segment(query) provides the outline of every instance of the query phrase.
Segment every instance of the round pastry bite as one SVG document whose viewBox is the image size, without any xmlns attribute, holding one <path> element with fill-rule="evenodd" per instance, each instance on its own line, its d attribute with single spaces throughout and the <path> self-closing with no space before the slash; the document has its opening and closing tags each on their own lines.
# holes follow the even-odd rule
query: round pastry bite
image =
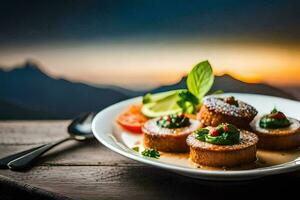
<svg viewBox="0 0 300 200">
<path fill-rule="evenodd" d="M 250 124 L 254 132 L 259 137 L 259 141 L 258 146 L 259 148 L 275 150 L 286 149 L 290 149 L 295 148 L 300 146 L 300 123 L 298 120 L 288 117 L 283 113 L 274 108 L 269 114 L 258 117 Z"/>
<path fill-rule="evenodd" d="M 189 135 L 187 139 L 187 143 L 190 148 L 190 158 L 194 163 L 205 166 L 220 167 L 231 167 L 240 165 L 252 162 L 256 160 L 256 146 L 258 139 L 256 135 L 250 132 L 243 130 L 237 129 L 233 124 L 223 123 L 216 127 L 208 127 L 200 129 Z"/>
<path fill-rule="evenodd" d="M 153 119 L 146 122 L 142 128 L 142 132 L 144 133 L 143 138 L 143 142 L 145 147 L 154 149 L 159 151 L 170 152 L 185 152 L 189 150 L 189 148 L 186 143 L 186 139 L 189 134 L 193 132 L 199 128 L 201 124 L 198 120 L 188 118 L 183 114 L 173 114 L 162 117 Z"/>
<path fill-rule="evenodd" d="M 217 126 L 221 123 L 229 123 L 234 125 L 242 129 L 250 130 L 250 126 L 249 124 L 257 114 L 257 110 L 255 108 L 248 104 L 238 100 L 231 96 L 231 97 L 220 98 L 220 97 L 209 96 L 204 99 L 200 110 L 197 115 L 197 119 L 201 121 L 204 126 L 213 126 L 213 127 Z"/>
</svg>

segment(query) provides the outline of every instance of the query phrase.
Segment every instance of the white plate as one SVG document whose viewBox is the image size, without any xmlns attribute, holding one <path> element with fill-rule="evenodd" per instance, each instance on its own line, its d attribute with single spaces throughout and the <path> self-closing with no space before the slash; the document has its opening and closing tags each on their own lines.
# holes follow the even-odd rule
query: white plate
<svg viewBox="0 0 300 200">
<path fill-rule="evenodd" d="M 187 176 L 209 180 L 243 180 L 252 179 L 268 175 L 284 173 L 295 171 L 300 169 L 300 159 L 296 158 L 292 161 L 267 167 L 244 170 L 212 170 L 197 168 L 183 164 L 181 166 L 180 162 L 175 164 L 165 159 L 156 159 L 144 157 L 139 153 L 132 150 L 131 147 L 135 145 L 136 141 L 141 139 L 141 135 L 135 134 L 127 133 L 118 127 L 115 122 L 116 116 L 122 112 L 127 107 L 132 104 L 141 102 L 141 97 L 135 98 L 120 102 L 109 107 L 103 110 L 97 114 L 93 121 L 92 127 L 95 137 L 104 145 L 110 149 L 124 156 L 137 161 L 150 165 L 168 170 Z M 281 98 L 261 95 L 233 93 L 226 93 L 221 96 L 234 96 L 238 99 L 253 105 L 259 112 L 259 114 L 268 113 L 274 106 L 285 113 L 289 116 L 300 120 L 300 102 L 290 100 Z"/>
</svg>

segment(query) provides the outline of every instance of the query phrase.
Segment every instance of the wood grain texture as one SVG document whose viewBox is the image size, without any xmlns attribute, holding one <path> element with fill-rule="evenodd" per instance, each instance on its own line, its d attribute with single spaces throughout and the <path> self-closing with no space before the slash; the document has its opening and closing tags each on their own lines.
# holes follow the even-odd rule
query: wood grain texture
<svg viewBox="0 0 300 200">
<path fill-rule="evenodd" d="M 296 179 L 296 175 L 283 176 L 279 177 L 270 177 L 249 182 L 227 183 L 206 182 L 185 177 L 163 170 L 145 166 L 60 166 L 61 167 L 53 166 L 49 167 L 43 166 L 39 166 L 28 172 L 14 172 L 7 170 L 1 172 L 1 174 L 32 185 L 76 199 L 195 199 L 201 197 L 201 199 L 214 199 L 211 195 L 223 199 L 235 195 L 242 195 L 246 193 L 254 198 L 262 191 L 266 193 L 282 196 L 282 190 L 290 190 L 292 193 L 292 186 L 286 183 L 288 182 L 299 185 L 300 181 Z M 273 186 L 273 189 L 264 186 Z"/>
<path fill-rule="evenodd" d="M 62 144 L 56 147 L 48 152 L 43 156 L 41 158 L 38 164 L 44 166 L 42 165 L 63 166 L 89 166 L 110 165 L 114 166 L 119 165 L 142 165 L 137 162 L 126 158 L 109 150 L 98 142 L 95 139 L 94 141 L 86 142 L 69 141 Z M 0 157 L 3 157 L 12 153 L 17 152 L 37 146 L 38 145 L 0 145 Z"/>
<path fill-rule="evenodd" d="M 0 175 L 0 199 L 3 200 L 12 200 L 16 199 L 29 200 L 42 200 L 40 199 L 47 200 L 69 200 L 71 199 L 67 197 L 60 194 L 56 193 L 33 186 L 23 182 L 18 182 L 10 178 Z"/>
<path fill-rule="evenodd" d="M 41 121 L 36 122 L 30 121 L 22 121 L 20 122 L 0 122 L 0 157 L 6 156 L 6 155 L 46 143 L 56 141 L 68 136 L 66 129 L 69 121 L 49 121 L 51 122 Z M 40 160 L 39 165 L 44 165 L 63 166 L 67 165 L 74 166 L 85 166 L 110 165 L 114 166 L 119 165 L 141 165 L 139 163 L 126 158 L 111 151 L 95 140 L 91 141 L 86 141 L 82 142 L 74 141 L 68 141 L 54 148 L 45 154 Z"/>
<path fill-rule="evenodd" d="M 296 186 L 300 184 L 300 178 L 299 173 L 274 177 L 270 177 L 254 181 L 246 182 L 229 183 L 207 182 L 185 177 L 160 169 L 144 165 L 121 156 L 109 150 L 95 140 L 85 143 L 83 142 L 71 141 L 59 146 L 48 153 L 39 161 L 37 166 L 30 170 L 25 172 L 15 172 L 8 170 L 0 170 L 0 174 L 21 182 L 54 192 L 76 199 L 194 199 L 198 198 L 205 199 L 211 199 L 212 195 L 222 199 L 236 195 L 242 195 L 245 193 L 254 196 L 263 189 L 265 193 L 269 192 L 279 197 L 284 195 L 280 192 L 283 190 L 292 192 L 292 188 L 290 184 L 284 184 L 292 182 Z M 52 142 L 67 136 L 66 127 L 70 121 L 33 121 L 27 122 L 25 121 L 15 122 L 0 122 L 0 157 L 41 144 L 45 142 Z M 274 188 L 269 190 L 265 185 L 271 186 Z M 251 193 L 247 192 L 251 189 Z"/>
<path fill-rule="evenodd" d="M 15 145 L 28 144 L 26 145 L 33 144 L 41 144 L 50 142 L 61 139 L 67 136 L 66 128 L 70 121 L 4 121 L 0 123 L 0 145 L 6 144 L 4 145 L 10 144 Z"/>
</svg>

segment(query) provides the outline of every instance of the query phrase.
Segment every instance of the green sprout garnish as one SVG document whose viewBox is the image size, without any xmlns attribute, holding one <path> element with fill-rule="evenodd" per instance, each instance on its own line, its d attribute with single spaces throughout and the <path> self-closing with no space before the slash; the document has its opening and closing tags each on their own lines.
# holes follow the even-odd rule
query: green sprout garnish
<svg viewBox="0 0 300 200">
<path fill-rule="evenodd" d="M 158 159 L 160 156 L 160 154 L 157 150 L 153 149 L 146 149 L 140 153 L 144 156 L 153 158 Z"/>
<path fill-rule="evenodd" d="M 139 152 L 139 148 L 140 147 L 136 146 L 131 149 L 137 152 Z"/>
<path fill-rule="evenodd" d="M 178 114 L 173 114 L 161 117 L 157 122 L 157 125 L 163 128 L 167 128 L 172 129 L 185 127 L 190 125 L 190 120 L 184 114 L 180 113 Z"/>
</svg>

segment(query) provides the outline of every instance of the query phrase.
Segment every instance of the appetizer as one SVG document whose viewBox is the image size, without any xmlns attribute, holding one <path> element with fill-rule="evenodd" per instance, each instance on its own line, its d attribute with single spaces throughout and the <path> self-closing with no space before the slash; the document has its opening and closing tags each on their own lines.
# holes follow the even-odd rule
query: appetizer
<svg viewBox="0 0 300 200">
<path fill-rule="evenodd" d="M 282 149 L 288 149 L 295 148 L 300 146 L 300 123 L 298 120 L 288 117 L 283 113 L 274 108 L 269 114 L 260 117 L 254 120 L 251 124 L 252 129 L 256 133 L 259 138 L 258 148 L 277 150 Z"/>
<path fill-rule="evenodd" d="M 225 122 L 233 124 L 239 128 L 249 130 L 250 126 L 249 124 L 257 114 L 257 110 L 252 106 L 241 101 L 237 100 L 233 96 L 223 98 L 211 96 L 204 98 L 200 111 L 197 115 L 197 119 L 199 119 L 204 126 L 213 126 L 213 127 Z"/>
<path fill-rule="evenodd" d="M 166 116 L 160 117 L 147 121 L 142 128 L 144 134 L 143 139 L 143 143 L 145 147 L 153 149 L 160 151 L 169 152 L 185 152 L 189 150 L 189 147 L 187 146 L 186 139 L 188 135 L 197 130 L 200 126 L 200 122 L 197 120 L 188 118 L 183 114 L 172 114 Z"/>
<path fill-rule="evenodd" d="M 196 166 L 221 167 L 229 168 L 234 167 L 240 167 L 244 168 L 246 163 L 253 164 L 258 167 L 272 165 L 283 162 L 277 160 L 284 160 L 280 151 L 276 152 L 258 152 L 258 162 L 250 163 L 257 160 L 256 155 L 258 147 L 266 149 L 287 149 L 300 147 L 300 123 L 298 120 L 285 116 L 285 114 L 275 109 L 269 114 L 257 117 L 257 110 L 252 106 L 231 96 L 225 97 L 221 97 L 216 95 L 204 96 L 210 91 L 214 81 L 214 77 L 212 69 L 208 61 L 204 61 L 197 64 L 187 76 L 186 84 L 186 88 L 167 91 L 154 94 L 144 94 L 141 104 L 137 105 L 132 105 L 117 116 L 116 121 L 122 128 L 128 130 L 121 132 L 125 134 L 129 131 L 135 133 L 143 133 L 142 137 L 134 135 L 124 136 L 124 139 L 129 138 L 132 150 L 137 152 L 143 156 L 164 161 L 165 157 L 177 155 L 180 156 L 180 164 L 191 164 L 188 160 L 192 161 Z M 295 160 L 295 155 L 288 155 L 288 160 Z M 177 161 L 170 159 L 166 159 L 170 162 Z M 159 154 L 162 152 L 171 152 L 172 154 L 165 153 Z M 135 138 L 133 143 L 131 138 Z M 263 157 L 259 157 L 264 153 Z"/>
<path fill-rule="evenodd" d="M 189 135 L 187 139 L 187 143 L 190 148 L 190 159 L 195 163 L 200 165 L 216 167 L 231 167 L 255 161 L 256 159 L 256 146 L 258 139 L 256 135 L 250 132 L 243 130 L 237 129 L 233 124 L 224 123 L 214 127 L 209 126 L 205 128 L 200 129 Z"/>
</svg>

